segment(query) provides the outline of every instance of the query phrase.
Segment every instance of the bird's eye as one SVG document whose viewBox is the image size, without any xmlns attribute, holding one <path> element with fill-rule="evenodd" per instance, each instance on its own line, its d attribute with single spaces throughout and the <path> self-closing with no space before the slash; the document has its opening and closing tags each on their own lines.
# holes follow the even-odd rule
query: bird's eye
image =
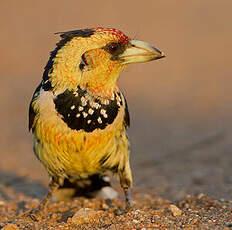
<svg viewBox="0 0 232 230">
<path fill-rule="evenodd" d="M 118 50 L 119 46 L 119 44 L 117 43 L 111 43 L 109 47 L 109 49 L 110 53 L 114 53 Z"/>
</svg>

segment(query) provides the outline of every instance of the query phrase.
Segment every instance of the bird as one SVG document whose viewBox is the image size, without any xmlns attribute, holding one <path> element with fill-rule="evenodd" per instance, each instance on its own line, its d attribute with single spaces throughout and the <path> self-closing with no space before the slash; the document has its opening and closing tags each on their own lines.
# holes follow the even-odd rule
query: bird
<svg viewBox="0 0 232 230">
<path fill-rule="evenodd" d="M 40 203 L 36 210 L 43 210 L 59 187 L 63 187 L 64 181 L 86 180 L 90 178 L 102 178 L 110 172 L 119 176 L 120 184 L 124 192 L 126 209 L 131 209 L 130 189 L 132 185 L 132 176 L 129 159 L 130 151 L 127 130 L 130 124 L 130 118 L 126 99 L 120 90 L 117 81 L 121 71 L 130 64 L 147 62 L 165 57 L 164 53 L 148 43 L 130 38 L 118 29 L 103 27 L 97 27 L 63 32 L 58 32 L 61 38 L 52 52 L 44 69 L 42 80 L 36 89 L 32 97 L 29 108 L 29 128 L 32 132 L 33 140 L 33 149 L 36 156 L 46 169 L 50 179 L 48 194 Z"/>
</svg>

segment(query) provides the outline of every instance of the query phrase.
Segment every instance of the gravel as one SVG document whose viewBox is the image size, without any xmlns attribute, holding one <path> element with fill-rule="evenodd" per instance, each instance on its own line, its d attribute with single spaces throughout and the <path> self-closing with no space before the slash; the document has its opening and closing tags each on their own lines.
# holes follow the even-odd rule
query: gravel
<svg viewBox="0 0 232 230">
<path fill-rule="evenodd" d="M 112 200 L 102 200 L 97 198 L 89 199 L 81 197 L 70 201 L 50 202 L 47 208 L 38 217 L 36 222 L 29 217 L 22 214 L 28 210 L 34 208 L 38 205 L 39 200 L 19 193 L 15 194 L 13 190 L 7 187 L 2 187 L 0 193 L 12 198 L 6 201 L 0 194 L 0 229 L 5 230 L 30 229 L 93 229 L 107 229 L 111 230 L 122 229 L 140 229 L 138 230 L 162 229 L 231 229 L 232 225 L 232 201 L 227 201 L 223 199 L 217 200 L 207 196 L 201 193 L 197 196 L 187 196 L 183 199 L 175 202 L 159 197 L 155 191 L 143 189 L 134 188 L 132 196 L 133 200 L 133 208 L 130 212 L 125 212 L 123 198 L 119 187 L 117 190 L 121 196 Z"/>
</svg>

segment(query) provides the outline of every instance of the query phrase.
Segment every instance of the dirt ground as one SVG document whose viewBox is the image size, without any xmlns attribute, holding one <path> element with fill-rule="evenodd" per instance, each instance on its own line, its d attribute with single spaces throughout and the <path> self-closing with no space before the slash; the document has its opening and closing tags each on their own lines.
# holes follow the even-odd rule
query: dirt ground
<svg viewBox="0 0 232 230">
<path fill-rule="evenodd" d="M 232 160 L 232 121 L 231 91 L 232 79 L 231 57 L 232 45 L 231 14 L 232 0 L 195 0 L 183 1 L 161 0 L 146 2 L 114 1 L 97 1 L 88 3 L 71 0 L 67 2 L 51 0 L 32 1 L 26 0 L 19 1 L 3 0 L 0 4 L 0 62 L 0 180 L 0 228 L 8 225 L 8 229 L 154 229 L 229 229 L 232 225 L 232 174 L 231 170 Z M 134 188 L 132 194 L 135 209 L 127 214 L 123 210 L 123 198 L 119 197 L 110 203 L 95 199 L 89 200 L 81 198 L 71 202 L 52 202 L 37 223 L 29 219 L 16 217 L 24 211 L 36 206 L 47 192 L 48 177 L 44 169 L 34 156 L 32 150 L 31 135 L 27 130 L 28 116 L 28 107 L 33 91 L 41 79 L 42 73 L 50 52 L 59 38 L 53 32 L 100 26 L 98 25 L 118 28 L 133 38 L 143 40 L 153 44 L 165 53 L 167 57 L 158 61 L 144 64 L 132 65 L 122 73 L 119 82 L 128 102 L 131 116 L 131 126 L 129 130 L 131 145 L 131 163 L 134 180 Z M 116 182 L 116 189 L 121 193 Z M 81 217 L 88 216 L 87 220 Z"/>
<path fill-rule="evenodd" d="M 200 194 L 196 197 L 188 196 L 183 200 L 174 202 L 159 197 L 154 191 L 148 190 L 139 190 L 135 189 L 133 195 L 133 201 L 134 209 L 126 213 L 122 199 L 117 199 L 104 201 L 97 199 L 91 199 L 80 198 L 70 202 L 56 202 L 52 203 L 48 206 L 47 210 L 37 217 L 36 221 L 27 216 L 22 216 L 25 210 L 38 206 L 38 199 L 34 199 L 27 197 L 23 194 L 15 194 L 11 189 L 5 190 L 10 199 L 6 202 L 2 201 L 0 204 L 1 213 L 0 218 L 2 230 L 34 229 L 32 230 L 43 229 L 108 229 L 112 230 L 123 229 L 145 230 L 154 229 L 225 229 L 229 230 L 232 226 L 232 220 L 231 216 L 232 208 L 232 201 L 218 200 Z"/>
</svg>

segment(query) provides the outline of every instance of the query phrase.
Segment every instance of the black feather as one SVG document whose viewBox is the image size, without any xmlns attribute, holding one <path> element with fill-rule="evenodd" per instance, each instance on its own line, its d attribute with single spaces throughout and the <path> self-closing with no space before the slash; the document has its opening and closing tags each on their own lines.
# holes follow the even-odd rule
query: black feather
<svg viewBox="0 0 232 230">
<path fill-rule="evenodd" d="M 124 118 L 124 123 L 125 127 L 129 127 L 130 125 L 130 116 L 127 102 L 125 96 L 124 97 L 123 93 L 121 93 L 121 97 L 123 97 L 125 102 L 125 111 L 124 109 L 125 113 Z"/>
<path fill-rule="evenodd" d="M 36 114 L 36 113 L 32 105 L 33 101 L 39 96 L 39 92 L 42 86 L 42 81 L 36 89 L 31 100 L 29 107 L 29 131 L 30 131 L 34 122 L 34 121 Z"/>
<path fill-rule="evenodd" d="M 63 120 L 71 129 L 78 130 L 83 130 L 87 132 L 91 132 L 96 129 L 104 129 L 107 125 L 112 124 L 116 117 L 117 117 L 120 106 L 117 104 L 116 95 L 114 100 L 109 100 L 109 104 L 103 104 L 99 99 L 93 98 L 93 102 L 98 104 L 100 108 L 95 108 L 91 105 L 88 99 L 85 106 L 82 105 L 81 98 L 87 96 L 88 92 L 79 88 L 77 89 L 78 97 L 75 97 L 75 92 L 67 90 L 63 93 L 58 95 L 54 100 L 56 111 L 61 115 Z M 107 115 L 105 118 L 101 111 L 104 110 Z M 92 115 L 87 112 L 91 109 L 94 111 Z M 81 106 L 83 110 L 79 111 L 79 106 Z M 88 114 L 85 118 L 84 113 Z M 88 123 L 89 119 L 92 122 Z M 78 118 L 77 114 L 80 114 Z M 100 120 L 102 122 L 99 122 L 99 118 Z M 121 97 L 118 94 L 117 96 Z"/>
<path fill-rule="evenodd" d="M 94 34 L 95 30 L 91 29 L 82 29 L 80 30 L 75 30 L 64 32 L 57 32 L 54 34 L 60 34 L 61 38 L 67 39 L 70 38 L 72 39 L 74 37 L 89 37 Z"/>
<path fill-rule="evenodd" d="M 106 161 L 110 158 L 110 155 L 106 155 L 102 157 L 99 162 L 101 164 L 99 165 L 104 165 Z"/>
<path fill-rule="evenodd" d="M 130 116 L 127 102 L 125 97 L 124 96 L 125 102 L 125 109 L 124 122 L 126 127 L 129 127 L 130 125 Z"/>
</svg>

